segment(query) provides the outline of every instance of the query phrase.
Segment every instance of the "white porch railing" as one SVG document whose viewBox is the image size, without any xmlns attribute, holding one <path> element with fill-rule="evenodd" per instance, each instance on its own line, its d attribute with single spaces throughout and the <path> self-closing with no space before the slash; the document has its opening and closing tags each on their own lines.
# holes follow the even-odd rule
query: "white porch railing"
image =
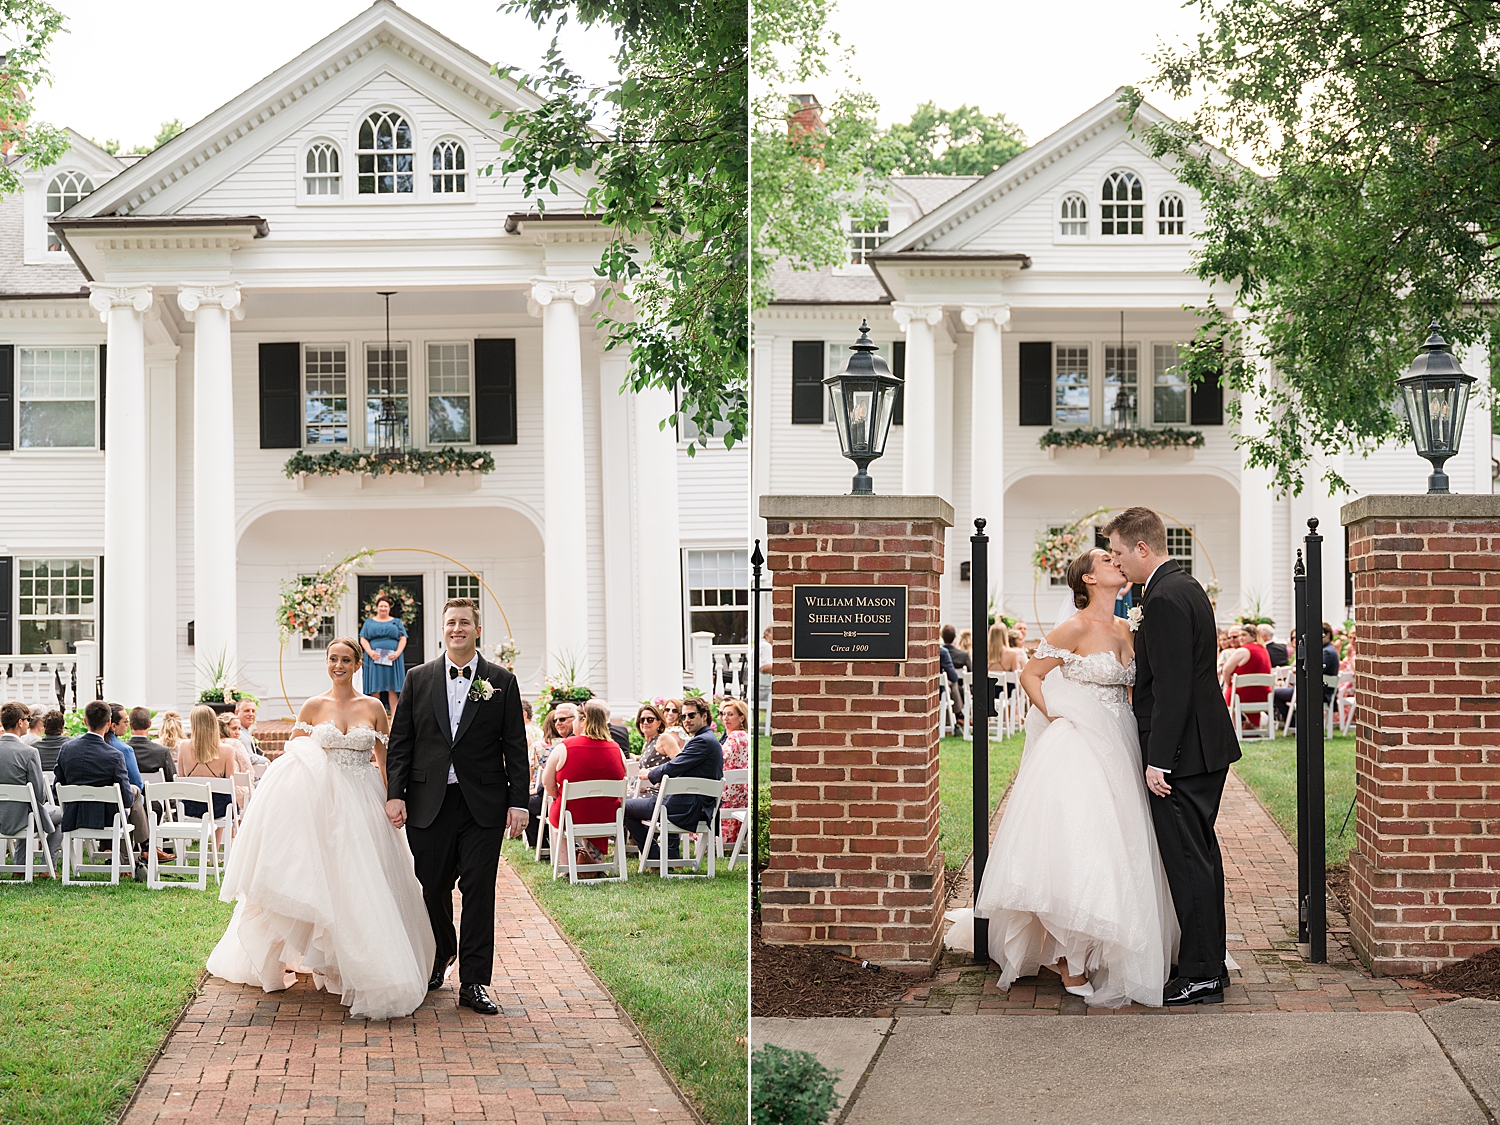
<svg viewBox="0 0 1500 1125">
<path fill-rule="evenodd" d="M 710 697 L 726 696 L 744 700 L 748 698 L 751 681 L 751 645 L 714 645 L 711 632 L 692 633 L 692 665 L 689 685 Z"/>
<path fill-rule="evenodd" d="M 77 656 L 36 655 L 0 655 L 0 698 L 46 709 L 72 710 L 94 695 L 91 690 L 80 694 L 79 663 Z"/>
</svg>

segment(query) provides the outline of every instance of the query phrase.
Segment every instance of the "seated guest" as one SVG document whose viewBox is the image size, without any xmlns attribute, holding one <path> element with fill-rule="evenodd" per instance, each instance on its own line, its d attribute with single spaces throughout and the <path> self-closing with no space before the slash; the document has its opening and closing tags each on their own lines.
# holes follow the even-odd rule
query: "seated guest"
<svg viewBox="0 0 1500 1125">
<path fill-rule="evenodd" d="M 39 706 L 29 707 L 27 718 L 28 730 L 20 739 L 28 745 L 34 746 L 41 740 L 45 711 Z"/>
<path fill-rule="evenodd" d="M 954 673 L 949 679 L 953 685 L 952 692 L 955 720 L 961 723 L 963 719 L 963 694 L 961 688 L 961 671 L 972 667 L 972 658 L 970 653 L 956 643 L 957 635 L 955 628 L 951 625 L 944 625 L 941 630 L 942 650 L 946 653 Z M 942 668 L 945 674 L 948 669 Z M 940 669 L 942 664 L 940 655 Z"/>
<path fill-rule="evenodd" d="M 1284 686 L 1276 687 L 1273 691 L 1273 711 L 1277 721 L 1284 723 L 1287 719 L 1291 701 L 1295 690 L 1292 682 Z M 1289 654 L 1295 654 L 1297 638 L 1296 631 L 1292 629 L 1286 649 Z M 1295 720 L 1291 727 L 1295 729 Z"/>
<path fill-rule="evenodd" d="M 1257 631 L 1260 643 L 1266 650 L 1272 667 L 1283 667 L 1289 664 L 1287 647 L 1275 640 L 1274 626 L 1267 624 L 1260 624 Z"/>
<path fill-rule="evenodd" d="M 562 786 L 567 781 L 623 780 L 625 776 L 624 757 L 609 733 L 609 710 L 601 700 L 591 699 L 582 704 L 581 732 L 567 738 L 549 756 L 542 780 L 546 792 L 553 798 L 548 818 L 553 830 L 561 828 Z M 617 798 L 595 797 L 568 801 L 568 811 L 575 823 L 594 824 L 613 820 L 621 802 Z M 580 864 L 601 862 L 610 845 L 609 837 L 582 840 L 577 860 Z"/>
<path fill-rule="evenodd" d="M 534 710 L 530 701 L 523 699 L 521 703 L 525 725 L 531 774 L 534 780 L 540 776 L 536 766 L 538 754 L 544 747 L 542 730 L 534 720 Z"/>
<path fill-rule="evenodd" d="M 685 743 L 689 737 L 682 726 L 681 720 L 683 701 L 676 699 L 665 699 L 661 705 L 661 711 L 667 724 L 667 729 L 675 734 L 679 739 Z"/>
<path fill-rule="evenodd" d="M 217 715 L 208 704 L 197 704 L 189 714 L 190 736 L 178 745 L 178 780 L 186 781 L 195 778 L 232 778 L 236 765 L 234 748 L 222 737 Z M 213 819 L 223 818 L 231 800 L 230 793 L 213 793 Z M 205 802 L 183 801 L 184 815 L 193 818 L 203 817 L 209 808 Z"/>
<path fill-rule="evenodd" d="M 263 752 L 252 731 L 257 721 L 258 708 L 255 701 L 241 698 L 237 703 L 234 714 L 238 721 L 240 732 L 238 736 L 249 755 L 253 772 L 257 778 L 263 775 L 271 760 Z"/>
<path fill-rule="evenodd" d="M 695 777 L 721 780 L 723 775 L 723 757 L 720 745 L 711 725 L 708 704 L 699 697 L 687 697 L 681 703 L 682 728 L 688 739 L 680 752 L 671 760 L 652 769 L 647 776 L 649 781 L 658 786 L 664 776 Z M 691 830 L 708 817 L 715 803 L 711 797 L 696 795 L 681 795 L 667 798 L 665 810 L 667 818 L 678 827 Z M 637 797 L 625 801 L 625 829 L 639 848 L 644 848 L 649 823 L 656 805 L 657 797 Z M 675 857 L 678 840 L 675 835 L 669 840 L 668 857 Z"/>
<path fill-rule="evenodd" d="M 128 716 L 131 732 L 129 744 L 135 755 L 139 769 L 144 773 L 163 772 L 165 781 L 170 782 L 175 779 L 175 764 L 171 750 L 166 746 L 149 738 L 152 718 L 148 708 L 138 706 L 131 709 Z"/>
<path fill-rule="evenodd" d="M 577 718 L 577 710 L 574 704 L 565 702 L 556 705 L 546 717 L 543 724 L 544 744 L 533 764 L 532 781 L 533 790 L 528 801 L 529 817 L 526 833 L 529 846 L 535 848 L 540 827 L 543 797 L 546 792 L 542 779 L 551 755 L 563 746 L 566 739 L 574 735 Z"/>
<path fill-rule="evenodd" d="M 161 713 L 158 741 L 171 752 L 175 763 L 178 746 L 184 738 L 184 732 L 182 718 L 179 712 L 175 710 L 168 710 Z"/>
<path fill-rule="evenodd" d="M 126 809 L 139 804 L 138 791 L 133 787 L 123 753 L 105 740 L 111 729 L 111 704 L 94 699 L 85 705 L 84 714 L 88 732 L 66 743 L 59 752 L 56 767 L 57 784 L 93 786 L 117 785 Z M 62 805 L 61 831 L 109 828 L 114 822 L 114 813 L 106 804 L 73 802 Z M 137 861 L 133 876 L 138 883 L 146 881 L 145 863 Z"/>
<path fill-rule="evenodd" d="M 236 713 L 218 713 L 216 718 L 221 740 L 233 754 L 235 759 L 234 773 L 251 774 L 254 768 L 254 762 L 240 736 L 242 730 Z M 239 808 L 244 809 L 251 794 L 248 786 L 236 785 L 235 798 Z"/>
<path fill-rule="evenodd" d="M 0 785 L 28 785 L 33 792 L 40 820 L 39 826 L 48 853 L 55 862 L 60 857 L 61 837 L 61 809 L 52 803 L 44 781 L 40 755 L 34 746 L 26 744 L 23 739 L 29 728 L 29 713 L 23 704 L 7 703 L 0 707 L 0 769 Z M 0 834 L 11 835 L 28 831 L 29 809 L 18 803 L 8 802 L 0 805 Z"/>
<path fill-rule="evenodd" d="M 1334 641 L 1334 631 L 1329 623 L 1325 622 L 1322 625 L 1322 674 L 1325 678 L 1324 683 L 1323 698 L 1325 705 L 1333 700 L 1337 688 L 1330 683 L 1330 678 L 1336 680 L 1341 667 L 1340 655 Z"/>
<path fill-rule="evenodd" d="M 125 760 L 130 778 L 138 793 L 143 790 L 143 783 L 133 749 L 126 740 L 130 737 L 129 719 L 125 708 L 117 703 L 109 703 L 110 713 L 110 727 L 105 739 L 108 744 L 120 751 Z"/>
<path fill-rule="evenodd" d="M 632 754 L 632 750 L 628 727 L 622 723 L 615 722 L 611 720 L 608 724 L 609 737 L 618 745 L 623 756 L 627 757 Z"/>
<path fill-rule="evenodd" d="M 748 769 L 750 765 L 750 741 L 748 733 L 749 713 L 744 703 L 736 699 L 728 699 L 720 705 L 720 718 L 725 730 L 725 736 L 722 743 L 723 769 Z M 720 808 L 748 808 L 749 787 L 746 783 L 725 786 Z M 730 818 L 723 821 L 723 835 L 727 847 L 733 848 L 742 826 L 738 820 Z"/>
<path fill-rule="evenodd" d="M 1269 675 L 1271 671 L 1269 656 L 1251 627 L 1240 625 L 1229 630 L 1233 647 L 1224 663 L 1221 679 L 1225 692 L 1226 703 L 1232 708 L 1235 696 L 1245 703 L 1264 703 L 1270 696 L 1271 689 L 1267 687 L 1238 687 L 1235 681 L 1239 675 Z M 1265 721 L 1262 716 L 1255 715 L 1256 725 Z"/>
<path fill-rule="evenodd" d="M 639 762 L 639 775 L 635 797 L 654 797 L 658 787 L 647 781 L 647 775 L 651 769 L 668 761 L 679 752 L 681 744 L 676 734 L 666 728 L 666 721 L 660 708 L 650 702 L 640 705 L 635 721 L 636 728 L 643 738 L 643 747 Z"/>
<path fill-rule="evenodd" d="M 61 710 L 53 709 L 45 713 L 41 720 L 42 738 L 32 745 L 39 753 L 44 771 L 54 770 L 58 754 L 61 748 L 68 740 L 65 730 L 65 716 Z"/>
</svg>

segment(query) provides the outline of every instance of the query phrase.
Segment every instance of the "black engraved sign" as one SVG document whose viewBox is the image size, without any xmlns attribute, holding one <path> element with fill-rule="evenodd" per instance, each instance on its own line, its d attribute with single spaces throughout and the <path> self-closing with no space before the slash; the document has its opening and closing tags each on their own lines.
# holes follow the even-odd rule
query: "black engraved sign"
<svg viewBox="0 0 1500 1125">
<path fill-rule="evenodd" d="M 907 616 L 908 586 L 858 586 L 797 585 L 793 590 L 793 661 L 841 661 L 858 660 L 903 661 L 907 660 Z"/>
</svg>

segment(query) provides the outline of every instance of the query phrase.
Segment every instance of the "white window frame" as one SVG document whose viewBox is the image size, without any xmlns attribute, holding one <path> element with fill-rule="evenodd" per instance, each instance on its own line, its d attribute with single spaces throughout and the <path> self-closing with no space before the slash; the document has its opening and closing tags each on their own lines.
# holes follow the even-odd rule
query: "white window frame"
<svg viewBox="0 0 1500 1125">
<path fill-rule="evenodd" d="M 80 553 L 74 550 L 61 550 L 53 552 L 31 550 L 23 553 L 19 552 L 14 556 L 15 582 L 12 636 L 8 639 L 17 658 L 26 655 L 65 655 L 61 654 L 20 654 L 22 625 L 21 602 L 21 570 L 24 563 L 63 561 L 91 562 L 93 566 L 94 595 L 93 600 L 94 610 L 92 616 L 94 627 L 92 639 L 98 641 L 100 625 L 100 601 L 102 594 L 102 575 L 100 569 L 100 556 L 96 554 Z M 83 614 L 71 615 L 33 615 L 27 615 L 26 620 L 83 619 Z"/>
<path fill-rule="evenodd" d="M 98 344 L 60 343 L 15 344 L 15 354 L 12 447 L 14 454 L 26 457 L 71 456 L 90 453 L 99 454 L 99 435 L 102 418 L 102 412 L 99 391 L 99 359 Z M 94 424 L 92 444 L 76 446 L 23 446 L 21 442 L 22 401 L 32 401 L 21 396 L 21 358 L 24 351 L 76 350 L 92 350 L 94 357 Z M 65 401 L 86 401 L 78 399 Z"/>
<path fill-rule="evenodd" d="M 383 336 L 379 339 L 366 339 L 360 346 L 361 366 L 359 372 L 359 384 L 361 393 L 359 397 L 361 442 L 353 442 L 354 433 L 351 425 L 351 444 L 364 449 L 372 449 L 376 446 L 373 425 L 368 413 L 368 401 L 371 397 L 369 363 L 371 349 L 385 351 L 385 340 Z M 405 347 L 407 356 L 407 448 L 419 448 L 424 444 L 417 440 L 419 435 L 417 414 L 419 390 L 425 383 L 416 370 L 412 358 L 416 349 L 413 343 L 404 339 L 391 339 L 391 351 L 396 354 Z"/>
<path fill-rule="evenodd" d="M 1152 195 L 1144 177 L 1133 168 L 1121 166 L 1110 169 L 1098 182 L 1095 194 L 1100 210 L 1097 222 L 1100 241 L 1107 244 L 1118 243 L 1145 242 L 1154 217 L 1147 213 Z M 1140 233 L 1129 233 L 1105 232 L 1103 225 L 1105 221 L 1104 209 L 1105 205 L 1118 206 L 1118 201 L 1111 199 L 1107 205 L 1104 199 L 1104 186 L 1117 176 L 1131 176 L 1141 190 L 1142 229 Z M 1130 198 L 1126 205 L 1134 207 L 1135 201 Z M 1134 223 L 1134 216 L 1128 216 L 1127 222 Z M 1110 223 L 1117 223 L 1118 219 L 1110 218 Z"/>
<path fill-rule="evenodd" d="M 1097 426 L 1097 413 L 1100 390 L 1097 385 L 1101 377 L 1101 364 L 1095 361 L 1096 344 L 1093 340 L 1057 340 L 1053 344 L 1050 378 L 1050 405 L 1053 429 L 1071 429 L 1081 426 Z M 1062 348 L 1081 348 L 1085 350 L 1088 362 L 1090 403 L 1089 408 L 1089 422 L 1062 422 L 1058 421 L 1057 377 L 1058 357 Z"/>
<path fill-rule="evenodd" d="M 1149 343 L 1150 355 L 1150 404 L 1151 420 L 1150 424 L 1154 427 L 1169 426 L 1189 427 L 1191 423 L 1192 411 L 1191 400 L 1192 388 L 1184 376 L 1185 392 L 1184 418 L 1180 421 L 1160 421 L 1156 418 L 1155 405 L 1156 373 L 1156 349 L 1160 347 L 1174 347 L 1178 349 L 1180 364 L 1183 342 L 1175 340 L 1164 341 L 1157 339 Z"/>
<path fill-rule="evenodd" d="M 302 449 L 320 452 L 334 450 L 347 451 L 355 447 L 356 425 L 363 426 L 357 419 L 363 419 L 364 385 L 362 367 L 351 369 L 350 356 L 357 354 L 363 358 L 362 347 L 351 342 L 334 340 L 320 341 L 300 342 L 299 367 L 299 433 Z M 309 443 L 307 439 L 307 421 L 306 406 L 308 395 L 307 353 L 309 349 L 326 350 L 343 349 L 345 354 L 346 399 L 349 403 L 347 424 L 348 440 L 343 443 Z M 356 416 L 355 403 L 360 408 Z"/>
<path fill-rule="evenodd" d="M 296 171 L 296 195 L 299 205 L 325 205 L 345 202 L 349 178 L 347 149 L 331 136 L 322 133 L 305 141 L 298 151 Z M 306 166 L 308 155 L 320 145 L 328 145 L 337 156 L 340 171 L 336 174 L 339 190 L 328 194 L 309 194 L 305 188 L 308 176 L 333 177 L 334 173 L 307 173 Z"/>
<path fill-rule="evenodd" d="M 737 552 L 746 555 L 744 588 L 746 592 L 746 600 L 742 606 L 738 603 L 728 608 L 735 610 L 743 609 L 746 614 L 746 626 L 747 644 L 753 644 L 755 638 L 750 636 L 753 623 L 750 614 L 750 568 L 748 560 L 749 553 L 743 542 L 727 541 L 685 542 L 680 546 L 679 557 L 682 585 L 682 607 L 681 620 L 685 659 L 691 659 L 691 640 L 693 631 L 691 617 L 694 607 L 701 610 L 724 607 L 691 606 L 689 554 L 693 552 Z M 719 590 L 724 587 L 712 587 Z"/>
<path fill-rule="evenodd" d="M 1088 199 L 1084 192 L 1069 189 L 1055 202 L 1053 209 L 1053 225 L 1054 241 L 1068 243 L 1090 241 L 1093 221 L 1088 214 Z M 1074 201 L 1081 205 L 1083 210 L 1082 218 L 1069 218 L 1063 213 L 1068 204 Z M 1084 229 L 1081 233 L 1069 233 L 1064 230 L 1065 225 L 1081 223 Z"/>
<path fill-rule="evenodd" d="M 1177 561 L 1181 564 L 1185 561 L 1187 565 L 1183 568 L 1189 576 L 1195 576 L 1196 548 L 1196 540 L 1193 528 L 1189 527 L 1175 526 L 1168 524 L 1167 529 L 1167 535 L 1168 557 Z M 1185 535 L 1187 539 L 1187 554 L 1174 554 L 1172 550 L 1172 540 L 1175 533 L 1179 536 Z"/>
<path fill-rule="evenodd" d="M 863 256 L 879 249 L 891 236 L 890 220 L 888 216 L 877 222 L 874 230 L 867 229 L 867 224 L 857 222 L 852 218 L 846 220 L 845 229 L 848 240 L 849 258 L 847 265 L 854 267 L 870 268 Z M 873 238 L 878 239 L 872 246 L 856 245 L 856 240 Z"/>
<path fill-rule="evenodd" d="M 91 173 L 76 168 L 66 167 L 62 169 L 50 169 L 42 184 L 42 207 L 45 238 L 44 250 L 49 253 L 58 253 L 66 257 L 66 252 L 59 239 L 57 247 L 52 246 L 54 235 L 48 223 L 96 190 Z M 89 189 L 77 195 L 71 203 L 65 202 L 69 197 L 67 193 L 62 193 L 63 205 L 59 211 L 50 211 L 51 186 L 65 177 L 74 177 L 74 187 L 80 179 Z"/>
<path fill-rule="evenodd" d="M 420 441 L 413 441 L 412 445 L 430 449 L 447 447 L 460 448 L 472 448 L 476 446 L 475 435 L 477 431 L 474 346 L 472 339 L 434 338 L 422 340 L 420 345 L 422 360 L 420 375 L 420 408 L 421 420 Z M 470 434 L 468 441 L 435 443 L 430 440 L 429 421 L 431 389 L 430 350 L 434 346 L 463 346 L 468 354 L 470 415 Z"/>
<path fill-rule="evenodd" d="M 481 601 L 483 585 L 480 579 L 466 571 L 458 572 L 444 572 L 442 576 L 443 580 L 444 601 L 457 597 L 472 597 L 477 602 Z M 454 592 L 453 585 L 455 581 L 474 584 L 473 594 L 467 593 L 460 594 Z"/>
<path fill-rule="evenodd" d="M 443 134 L 438 136 L 426 147 L 427 161 L 424 172 L 428 194 L 437 200 L 455 202 L 466 201 L 473 196 L 474 169 L 472 164 L 473 148 L 467 140 L 453 134 Z M 462 170 L 439 170 L 431 166 L 432 159 L 441 147 L 447 145 L 456 145 L 462 152 L 465 165 Z M 439 191 L 433 187 L 433 178 L 438 176 L 456 176 L 462 178 L 464 187 L 454 191 Z"/>
<path fill-rule="evenodd" d="M 423 168 L 422 155 L 429 150 L 416 116 L 399 104 L 383 101 L 370 104 L 351 120 L 348 151 L 354 156 L 354 168 L 343 175 L 353 178 L 348 194 L 351 201 L 380 205 L 414 202 L 430 194 L 423 191 L 422 177 L 431 170 Z M 381 114 L 399 116 L 409 127 L 412 137 L 412 167 L 413 187 L 411 192 L 381 193 L 378 188 L 379 171 L 374 172 L 377 181 L 375 193 L 360 192 L 360 156 L 370 149 L 362 151 L 359 143 L 362 126 L 371 118 Z M 407 151 L 392 149 L 393 153 Z M 403 175 L 392 171 L 392 175 Z"/>
<path fill-rule="evenodd" d="M 1175 190 L 1169 190 L 1160 194 L 1157 199 L 1156 234 L 1158 238 L 1172 240 L 1182 239 L 1186 237 L 1187 230 L 1186 221 L 1187 216 L 1186 197 L 1183 193 Z M 1182 228 L 1177 231 L 1165 231 L 1161 228 L 1169 223 L 1175 223 Z M 1176 216 L 1166 213 L 1174 200 L 1176 205 Z"/>
</svg>

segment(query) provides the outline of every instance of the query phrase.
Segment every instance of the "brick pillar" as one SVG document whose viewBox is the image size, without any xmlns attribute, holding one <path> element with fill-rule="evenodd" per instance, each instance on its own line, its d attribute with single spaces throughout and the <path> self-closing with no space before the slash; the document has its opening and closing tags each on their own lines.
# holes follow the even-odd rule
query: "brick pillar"
<svg viewBox="0 0 1500 1125">
<path fill-rule="evenodd" d="M 773 645 L 770 860 L 762 879 L 762 938 L 772 944 L 817 944 L 882 964 L 929 964 L 941 950 L 944 859 L 938 848 L 939 584 L 943 568 L 944 529 L 952 525 L 953 508 L 937 496 L 762 496 L 759 514 L 768 521 L 768 567 L 773 575 Z M 792 661 L 792 591 L 794 585 L 908 586 L 908 659 L 903 663 Z"/>
<path fill-rule="evenodd" d="M 1500 944 L 1500 576 L 1500 495 L 1371 495 L 1342 507 L 1342 520 L 1350 532 L 1350 565 L 1354 573 L 1357 760 L 1357 845 L 1349 860 L 1354 945 L 1377 973 L 1404 975 L 1426 972 Z"/>
</svg>

